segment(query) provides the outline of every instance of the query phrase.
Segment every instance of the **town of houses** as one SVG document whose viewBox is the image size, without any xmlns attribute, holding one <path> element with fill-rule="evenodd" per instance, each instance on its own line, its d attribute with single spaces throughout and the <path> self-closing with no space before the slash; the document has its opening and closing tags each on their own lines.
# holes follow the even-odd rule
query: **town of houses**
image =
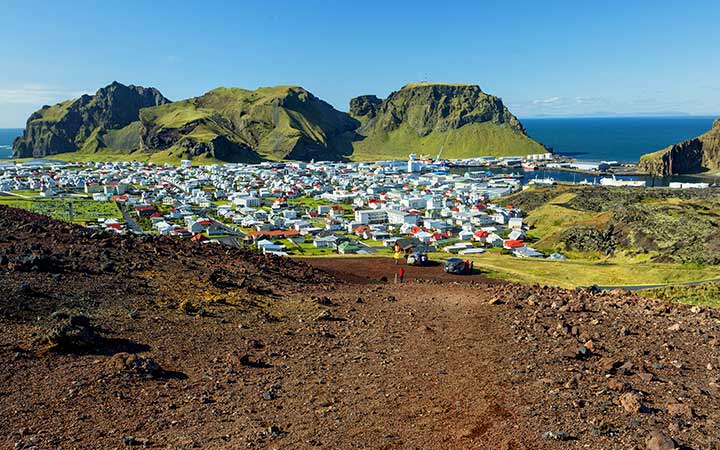
<svg viewBox="0 0 720 450">
<path fill-rule="evenodd" d="M 518 180 L 481 172 L 452 173 L 446 169 L 424 171 L 412 162 L 345 163 L 339 162 L 235 164 L 192 167 L 189 161 L 184 161 L 179 167 L 132 162 L 17 165 L 7 164 L 0 166 L 0 191 L 7 195 L 34 190 L 41 199 L 61 199 L 69 203 L 76 199 L 97 202 L 114 202 L 122 213 L 121 217 L 98 217 L 85 225 L 120 233 L 134 232 L 177 236 L 203 242 L 253 246 L 265 253 L 284 255 L 399 253 L 442 251 L 464 255 L 483 252 L 491 248 L 502 249 L 518 257 L 546 257 L 525 243 L 527 228 L 519 209 L 494 203 L 497 198 L 513 193 L 521 188 Z M 554 254 L 547 257 L 561 260 L 563 255 Z"/>
</svg>

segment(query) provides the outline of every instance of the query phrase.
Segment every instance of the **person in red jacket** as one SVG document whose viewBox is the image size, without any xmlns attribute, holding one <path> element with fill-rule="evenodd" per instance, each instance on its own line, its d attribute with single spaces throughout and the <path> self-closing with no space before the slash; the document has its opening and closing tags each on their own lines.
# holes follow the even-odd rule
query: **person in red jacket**
<svg viewBox="0 0 720 450">
<path fill-rule="evenodd" d="M 400 283 L 402 283 L 404 279 L 405 270 L 401 267 L 398 272 L 398 278 Z"/>
</svg>

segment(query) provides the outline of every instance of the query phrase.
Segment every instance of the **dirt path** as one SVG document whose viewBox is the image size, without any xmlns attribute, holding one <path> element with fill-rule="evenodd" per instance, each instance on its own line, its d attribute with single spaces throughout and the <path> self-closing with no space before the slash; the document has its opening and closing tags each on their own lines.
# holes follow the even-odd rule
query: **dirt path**
<svg viewBox="0 0 720 450">
<path fill-rule="evenodd" d="M 394 258 L 374 257 L 348 257 L 344 258 L 316 257 L 314 258 L 293 258 L 339 277 L 350 282 L 365 283 L 393 282 L 395 276 L 402 267 L 405 272 L 405 279 L 409 281 L 416 280 L 467 283 L 502 283 L 502 281 L 487 277 L 485 273 L 475 268 L 472 274 L 460 275 L 445 273 L 443 263 L 435 261 L 426 266 L 413 266 L 405 264 L 395 264 Z"/>
<path fill-rule="evenodd" d="M 408 283 L 396 284 L 376 281 L 397 269 L 392 260 L 371 258 L 311 259 L 309 264 L 241 249 L 204 245 L 163 237 L 105 234 L 0 206 L 0 278 L 0 448 L 344 449 L 640 449 L 653 429 L 672 437 L 680 449 L 720 449 L 720 312 L 714 309 L 665 304 L 620 292 L 602 293 L 506 283 L 472 276 L 446 275 L 440 266 L 424 268 L 406 267 Z"/>
</svg>

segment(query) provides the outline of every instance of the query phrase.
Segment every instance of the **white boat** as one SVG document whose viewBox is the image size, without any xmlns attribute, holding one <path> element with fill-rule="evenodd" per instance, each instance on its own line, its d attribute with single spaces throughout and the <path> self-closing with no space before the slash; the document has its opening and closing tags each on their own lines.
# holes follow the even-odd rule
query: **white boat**
<svg viewBox="0 0 720 450">
<path fill-rule="evenodd" d="M 616 179 L 613 174 L 612 178 L 600 178 L 600 185 L 604 186 L 627 187 L 646 187 L 647 182 L 643 180 L 622 180 Z"/>
<path fill-rule="evenodd" d="M 535 185 L 555 185 L 556 181 L 552 178 L 534 178 L 528 182 L 528 184 Z"/>
</svg>

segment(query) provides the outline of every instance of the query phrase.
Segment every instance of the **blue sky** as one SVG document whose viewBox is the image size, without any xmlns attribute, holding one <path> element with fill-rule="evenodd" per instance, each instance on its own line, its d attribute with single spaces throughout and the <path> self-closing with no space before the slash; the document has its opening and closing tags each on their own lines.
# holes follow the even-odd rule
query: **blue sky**
<svg viewBox="0 0 720 450">
<path fill-rule="evenodd" d="M 352 96 L 370 93 L 383 97 L 409 82 L 423 80 L 473 83 L 500 97 L 520 117 L 550 116 L 665 114 L 683 113 L 705 115 L 720 113 L 720 27 L 716 26 L 720 11 L 719 1 L 535 1 L 493 2 L 457 0 L 453 2 L 421 1 L 216 1 L 192 2 L 160 1 L 25 1 L 5 0 L 0 22 L 0 127 L 21 127 L 29 114 L 44 104 L 94 91 L 112 81 L 158 87 L 168 98 L 177 99 L 198 95 L 217 86 L 254 87 L 281 84 L 301 85 L 344 111 Z"/>
</svg>

